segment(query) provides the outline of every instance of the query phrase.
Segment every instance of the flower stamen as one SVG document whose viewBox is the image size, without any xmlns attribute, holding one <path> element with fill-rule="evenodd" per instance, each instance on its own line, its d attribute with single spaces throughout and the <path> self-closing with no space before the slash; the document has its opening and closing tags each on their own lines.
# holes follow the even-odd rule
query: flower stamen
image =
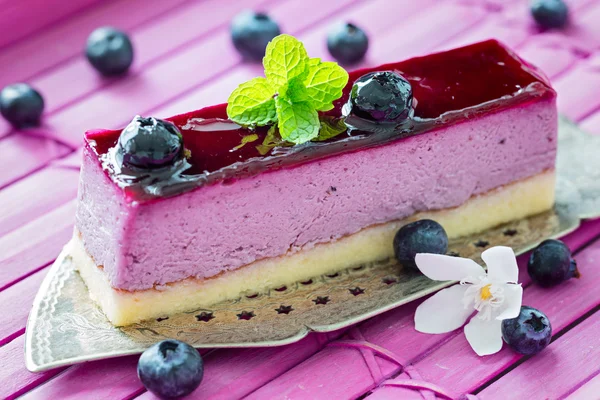
<svg viewBox="0 0 600 400">
<path fill-rule="evenodd" d="M 492 297 L 491 288 L 491 284 L 487 284 L 481 288 L 480 293 L 481 300 L 485 300 L 484 301 L 489 299 Z"/>
</svg>

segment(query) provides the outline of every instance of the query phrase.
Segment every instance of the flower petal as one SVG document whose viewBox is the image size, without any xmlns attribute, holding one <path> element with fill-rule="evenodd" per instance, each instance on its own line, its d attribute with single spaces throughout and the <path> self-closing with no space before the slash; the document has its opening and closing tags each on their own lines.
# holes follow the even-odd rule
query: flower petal
<svg viewBox="0 0 600 400">
<path fill-rule="evenodd" d="M 488 272 L 488 277 L 491 282 L 508 283 L 506 282 L 517 283 L 518 279 L 518 267 L 516 257 L 512 248 L 503 246 L 496 246 L 484 251 L 481 255 L 481 257 L 487 266 Z"/>
<path fill-rule="evenodd" d="M 501 350 L 502 346 L 501 321 L 495 319 L 489 320 L 484 320 L 474 316 L 464 328 L 464 332 L 467 340 L 475 352 L 480 356 L 488 355 L 496 353 Z"/>
<path fill-rule="evenodd" d="M 496 317 L 497 320 L 502 320 L 506 319 L 515 318 L 519 315 L 522 303 L 523 287 L 519 284 L 508 284 L 504 286 L 504 294 L 505 298 L 499 313 Z"/>
<path fill-rule="evenodd" d="M 465 309 L 462 303 L 462 300 L 467 287 L 466 285 L 455 285 L 449 288 L 444 289 L 435 294 L 417 307 L 415 314 L 415 329 L 420 332 L 432 334 L 447 333 L 459 328 L 464 324 L 469 316 L 474 312 L 473 308 Z"/>
<path fill-rule="evenodd" d="M 416 255 L 415 261 L 418 268 L 424 275 L 433 280 L 444 281 L 459 281 L 465 278 L 470 277 L 476 278 L 481 276 L 485 276 L 485 272 L 483 268 L 474 261 L 470 259 L 436 254 L 421 253 Z"/>
</svg>

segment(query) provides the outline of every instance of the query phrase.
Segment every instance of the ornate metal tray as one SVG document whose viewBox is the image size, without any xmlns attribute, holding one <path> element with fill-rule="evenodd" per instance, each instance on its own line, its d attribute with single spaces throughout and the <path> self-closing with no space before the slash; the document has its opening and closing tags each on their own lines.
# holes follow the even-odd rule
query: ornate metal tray
<svg viewBox="0 0 600 400">
<path fill-rule="evenodd" d="M 26 334 L 26 365 L 29 370 L 38 371 L 85 361 L 138 353 L 157 341 L 167 338 L 177 338 L 198 347 L 242 347 L 277 346 L 298 341 L 312 331 L 325 332 L 340 329 L 424 296 L 452 284 L 432 281 L 417 273 L 405 270 L 393 260 L 354 267 L 330 276 L 316 276 L 312 280 L 218 304 L 208 309 L 203 309 L 124 327 L 113 327 L 89 298 L 85 285 L 73 268 L 67 246 L 54 263 L 39 290 L 29 317 Z M 512 247 L 517 254 L 524 253 L 546 238 L 563 236 L 577 228 L 581 219 L 600 216 L 600 169 L 597 155 L 600 151 L 600 138 L 589 136 L 567 121 L 561 119 L 559 141 L 557 205 L 554 210 L 526 219 L 510 223 L 474 236 L 461 238 L 451 242 L 450 251 L 478 261 L 482 251 L 491 246 L 504 245 Z"/>
</svg>

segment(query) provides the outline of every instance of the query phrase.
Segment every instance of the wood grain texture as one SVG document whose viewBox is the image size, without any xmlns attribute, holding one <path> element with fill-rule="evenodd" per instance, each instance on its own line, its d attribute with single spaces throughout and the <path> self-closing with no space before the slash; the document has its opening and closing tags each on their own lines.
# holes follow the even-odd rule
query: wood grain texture
<svg viewBox="0 0 600 400">
<path fill-rule="evenodd" d="M 4 168 L 0 169 L 0 188 L 5 186 L 34 171 L 41 168 L 52 160 L 66 155 L 71 152 L 71 149 L 52 140 L 23 134 L 13 134 L 0 140 L 0 159 L 4 165 L 10 165 L 12 168 Z"/>
<path fill-rule="evenodd" d="M 564 397 L 569 400 L 592 400 L 600 398 L 600 374 L 596 374 L 587 381 L 583 382 L 580 387 L 573 388 L 571 392 Z"/>
<path fill-rule="evenodd" d="M 74 200 L 70 201 L 46 213 L 39 218 L 23 225 L 0 238 L 0 290 L 4 289 L 20 279 L 52 263 L 64 245 L 72 236 L 76 204 Z"/>
<path fill-rule="evenodd" d="M 0 119 L 0 159 L 5 167 L 0 172 L 0 200 L 0 289 L 0 304 L 11 309 L 0 329 L 0 357 L 5 364 L 0 373 L 0 397 L 13 397 L 27 392 L 30 398 L 133 398 L 144 392 L 135 375 L 135 357 L 85 364 L 70 369 L 35 375 L 25 371 L 22 355 L 22 333 L 28 308 L 47 266 L 71 232 L 80 156 L 77 152 L 60 160 L 69 147 L 80 147 L 82 130 L 94 127 L 115 127 L 126 123 L 133 114 L 150 112 L 163 117 L 225 100 L 230 91 L 239 83 L 262 73 L 260 66 L 242 63 L 228 41 L 227 21 L 242 5 L 232 0 L 113 0 L 99 3 L 51 25 L 0 50 L 0 84 L 25 78 L 43 89 L 49 112 L 41 138 L 11 134 L 11 128 Z M 600 0 L 567 0 L 573 15 L 573 25 L 564 31 L 539 32 L 533 25 L 523 0 L 424 0 L 420 1 L 356 0 L 252 0 L 243 6 L 253 8 L 260 4 L 281 23 L 283 30 L 300 36 L 312 55 L 330 59 L 323 42 L 330 25 L 337 21 L 353 21 L 366 29 L 370 36 L 372 48 L 363 65 L 372 65 L 496 36 L 545 70 L 556 81 L 560 110 L 583 123 L 583 127 L 600 134 L 600 56 Z M 327 345 L 334 337 L 312 334 L 302 342 L 281 348 L 213 351 L 205 357 L 207 369 L 203 385 L 192 398 L 278 397 L 305 398 L 344 398 L 361 396 L 371 390 L 370 398 L 417 398 L 418 392 L 390 385 L 396 379 L 406 378 L 398 364 L 364 350 Z M 515 385 L 531 389 L 537 357 L 523 361 L 506 349 L 492 358 L 474 359 L 461 333 L 443 336 L 418 334 L 411 326 L 415 303 L 367 321 L 342 337 L 347 340 L 367 340 L 394 351 L 403 365 L 413 363 L 422 379 L 443 386 L 457 394 L 473 390 L 519 362 L 523 363 L 481 393 L 485 396 L 515 398 Z M 525 291 L 527 302 L 548 312 L 558 330 L 570 324 L 600 302 L 594 283 L 600 281 L 596 267 L 600 243 L 596 243 L 578 255 L 585 277 L 547 292 L 530 285 Z M 130 77 L 113 80 L 100 80 L 81 57 L 81 49 L 90 30 L 106 23 L 130 31 L 136 46 L 137 59 Z M 547 385 L 551 395 L 584 398 L 598 391 L 598 372 L 587 366 L 578 371 L 574 354 L 585 349 L 569 338 L 587 339 L 597 321 L 579 324 L 552 345 L 566 361 L 565 379 L 557 377 Z M 565 239 L 572 248 L 579 248 L 600 234 L 600 222 L 589 222 Z M 0 20 L 8 14 L 6 4 L 19 8 L 19 13 L 40 0 L 0 1 Z M 68 8 L 83 6 L 92 0 L 78 0 L 45 17 L 48 22 Z M 597 364 L 597 351 L 584 354 Z M 549 367 L 545 379 L 551 380 L 556 370 Z M 521 281 L 530 282 L 522 268 Z M 15 39 L 7 34 L 0 41 Z M 431 393 L 423 393 L 423 398 L 433 398 Z M 139 397 L 153 398 L 146 392 Z"/>
<path fill-rule="evenodd" d="M 101 0 L 81 0 L 75 1 L 53 0 L 19 0 L 18 2 L 12 1 L 0 2 L 1 9 L 0 14 L 0 25 L 3 29 L 3 33 L 0 37 L 0 49 L 5 46 L 36 32 L 48 25 L 70 16 L 77 12 L 85 9 Z"/>
<path fill-rule="evenodd" d="M 84 99 L 54 115 L 47 118 L 47 124 L 58 138 L 75 146 L 80 146 L 83 132 L 91 127 L 115 128 L 126 125 L 133 115 L 145 113 L 161 105 L 174 100 L 179 96 L 200 84 L 212 81 L 222 73 L 240 63 L 240 57 L 232 45 L 228 29 L 224 27 L 204 40 L 191 43 L 184 48 L 173 52 L 168 57 L 153 64 L 136 74 L 130 74 L 127 79 L 118 80 L 111 85 L 100 89 Z M 319 9 L 325 9 L 323 14 L 310 14 L 296 21 L 299 27 L 307 28 L 313 23 L 344 6 L 356 0 L 339 0 L 319 5 Z M 287 1 L 275 4 L 269 9 L 273 12 L 284 12 L 293 4 Z M 320 4 L 319 0 L 308 0 L 303 3 L 308 8 Z"/>
<path fill-rule="evenodd" d="M 546 349 L 497 381 L 477 395 L 482 399 L 519 398 L 523 399 L 530 398 L 533 392 L 537 398 L 547 398 L 554 399 L 558 398 L 568 390 L 570 382 L 577 382 L 586 378 L 591 375 L 597 375 L 600 369 L 600 353 L 598 349 L 600 345 L 600 313 L 597 312 L 554 342 Z M 597 249 L 587 257 L 595 257 L 596 263 L 600 255 L 600 250 Z"/>
<path fill-rule="evenodd" d="M 126 31 L 160 16 L 169 10 L 181 4 L 192 0 L 119 0 L 115 1 L 105 1 L 80 13 L 61 23 L 54 24 L 43 30 L 39 34 L 22 40 L 14 45 L 0 51 L 0 88 L 11 82 L 29 80 L 36 74 L 56 66 L 74 56 L 80 55 L 88 35 L 97 27 L 105 25 L 115 26 Z"/>
<path fill-rule="evenodd" d="M 78 177 L 78 171 L 49 167 L 34 173 L 0 191 L 0 229 L 0 237 L 40 217 L 76 197 Z"/>
<path fill-rule="evenodd" d="M 415 331 L 413 322 L 414 310 L 420 302 L 415 302 L 358 325 L 361 333 L 366 340 L 391 351 L 400 359 L 403 365 L 414 364 L 424 381 L 435 383 L 445 388 L 456 396 L 475 388 L 482 382 L 495 375 L 494 371 L 501 370 L 518 360 L 517 356 L 506 348 L 501 353 L 487 357 L 477 357 L 465 340 L 461 330 L 442 335 L 426 335 Z M 402 370 L 401 366 L 376 356 L 375 365 L 380 372 L 378 379 L 372 375 L 373 368 L 369 368 L 362 354 L 358 350 L 335 347 L 328 347 L 295 368 L 287 372 L 255 392 L 250 398 L 281 398 L 277 393 L 285 393 L 291 396 L 323 398 L 337 394 L 343 398 L 351 398 L 372 389 L 385 380 Z M 555 308 L 541 307 L 550 317 L 553 323 L 563 327 L 588 310 L 593 300 L 587 300 L 561 311 L 562 320 L 554 316 Z M 548 293 L 540 293 L 540 289 L 535 286 L 528 286 L 525 291 L 526 304 L 536 307 L 535 299 L 547 300 Z M 556 289 L 569 288 L 574 296 L 581 288 L 582 281 L 570 282 Z M 329 380 L 344 382 L 344 388 L 327 386 Z M 573 240 L 577 241 L 577 233 L 564 239 L 572 247 Z M 519 277 L 525 286 L 530 282 L 525 272 Z M 592 226 L 600 227 L 600 221 L 594 221 L 593 225 L 576 232 L 584 232 Z M 519 263 L 522 271 L 527 257 L 522 255 Z M 586 268 L 594 272 L 593 264 L 586 263 L 581 269 Z M 590 284 L 594 284 L 596 276 L 588 278 Z M 471 382 L 471 386 L 464 385 L 464 381 Z M 435 357 L 442 352 L 444 357 Z M 352 368 L 343 367 L 352 364 Z M 598 234 L 586 235 L 594 237 Z"/>
<path fill-rule="evenodd" d="M 24 368 L 23 352 L 24 344 L 24 336 L 19 336 L 18 338 L 0 348 L 0 357 L 3 366 L 0 370 L 0 398 L 7 399 L 13 399 L 35 387 L 60 373 L 64 369 L 62 368 L 40 373 L 31 373 Z"/>
</svg>

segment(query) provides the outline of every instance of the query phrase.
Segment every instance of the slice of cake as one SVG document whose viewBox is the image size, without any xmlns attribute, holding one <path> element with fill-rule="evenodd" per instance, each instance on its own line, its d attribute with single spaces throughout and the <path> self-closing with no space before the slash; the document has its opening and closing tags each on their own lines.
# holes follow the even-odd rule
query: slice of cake
<svg viewBox="0 0 600 400">
<path fill-rule="evenodd" d="M 294 85 L 316 79 L 308 70 L 321 62 L 309 60 L 307 70 L 290 76 L 272 97 L 270 78 L 254 81 L 253 92 L 243 85 L 235 93 L 263 98 L 248 105 L 250 112 L 229 109 L 229 116 L 250 118 L 246 128 L 228 118 L 227 105 L 218 105 L 163 120 L 137 117 L 122 131 L 99 130 L 86 132 L 74 238 L 71 244 L 71 255 L 92 296 L 115 326 L 203 307 L 244 294 L 258 292 L 393 256 L 393 236 L 400 226 L 415 219 L 430 218 L 442 223 L 450 238 L 465 235 L 548 210 L 553 206 L 557 127 L 556 95 L 544 76 L 495 40 L 458 49 L 350 73 L 335 81 L 343 90 L 334 102 L 304 113 L 305 93 Z M 287 107 L 294 107 L 295 114 L 287 114 Z"/>
</svg>

